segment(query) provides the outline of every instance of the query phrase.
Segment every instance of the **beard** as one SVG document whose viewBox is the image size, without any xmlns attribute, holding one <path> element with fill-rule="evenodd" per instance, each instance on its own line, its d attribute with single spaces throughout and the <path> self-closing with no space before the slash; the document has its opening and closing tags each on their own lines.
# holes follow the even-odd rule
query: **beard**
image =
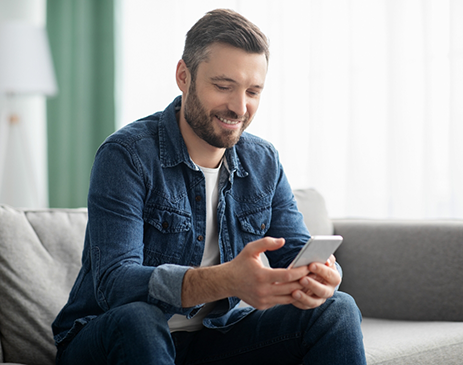
<svg viewBox="0 0 463 365">
<path fill-rule="evenodd" d="M 231 130 L 223 130 L 219 133 L 214 130 L 214 120 L 215 116 L 227 119 L 239 119 L 239 116 L 234 112 L 230 110 L 222 111 L 212 111 L 208 113 L 198 97 L 196 90 L 195 84 L 193 81 L 190 86 L 188 96 L 185 101 L 184 114 L 185 119 L 196 135 L 212 146 L 218 148 L 229 148 L 235 145 L 239 140 L 244 130 L 249 126 L 251 119 L 247 117 L 244 118 L 241 127 L 239 131 Z"/>
</svg>

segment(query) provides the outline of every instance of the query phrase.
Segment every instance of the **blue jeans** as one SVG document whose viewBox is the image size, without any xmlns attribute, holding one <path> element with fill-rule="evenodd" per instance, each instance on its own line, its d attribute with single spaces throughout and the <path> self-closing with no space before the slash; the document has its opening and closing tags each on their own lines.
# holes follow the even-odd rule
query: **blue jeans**
<svg viewBox="0 0 463 365">
<path fill-rule="evenodd" d="M 274 307 L 264 311 L 255 311 L 236 324 L 225 330 L 217 329 L 205 329 L 195 332 L 170 332 L 163 312 L 155 306 L 138 302 L 115 308 L 98 317 L 85 326 L 70 343 L 61 345 L 58 350 L 57 364 L 69 365 L 94 364 L 191 364 L 267 364 L 330 364 L 343 365 L 366 364 L 362 335 L 360 327 L 361 315 L 353 299 L 345 293 L 337 292 L 324 305 L 312 310 L 302 311 L 291 305 Z"/>
</svg>

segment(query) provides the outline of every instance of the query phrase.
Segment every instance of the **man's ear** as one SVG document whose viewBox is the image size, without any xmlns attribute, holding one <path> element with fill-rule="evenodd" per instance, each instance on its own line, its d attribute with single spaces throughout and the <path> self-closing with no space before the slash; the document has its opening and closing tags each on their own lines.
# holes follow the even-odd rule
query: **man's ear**
<svg viewBox="0 0 463 365">
<path fill-rule="evenodd" d="M 190 72 L 185 63 L 183 60 L 180 60 L 177 65 L 176 74 L 176 81 L 179 88 L 184 94 L 188 91 L 191 80 L 191 76 Z"/>
</svg>

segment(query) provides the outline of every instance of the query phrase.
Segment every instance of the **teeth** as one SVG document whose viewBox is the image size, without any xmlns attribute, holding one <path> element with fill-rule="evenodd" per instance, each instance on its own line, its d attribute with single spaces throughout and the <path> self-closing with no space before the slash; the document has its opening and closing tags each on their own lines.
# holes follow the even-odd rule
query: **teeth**
<svg viewBox="0 0 463 365">
<path fill-rule="evenodd" d="M 219 117 L 217 118 L 223 122 L 223 123 L 231 125 L 235 125 L 239 123 L 239 121 L 230 121 L 230 120 Z"/>
</svg>

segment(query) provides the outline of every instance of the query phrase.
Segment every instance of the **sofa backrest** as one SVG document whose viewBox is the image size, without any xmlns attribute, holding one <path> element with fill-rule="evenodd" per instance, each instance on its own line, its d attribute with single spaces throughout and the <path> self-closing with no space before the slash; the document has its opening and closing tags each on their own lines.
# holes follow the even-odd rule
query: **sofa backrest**
<svg viewBox="0 0 463 365">
<path fill-rule="evenodd" d="M 73 209 L 23 210 L 0 205 L 0 339 L 3 356 L 3 361 L 38 365 L 55 363 L 55 348 L 52 337 L 51 324 L 57 314 L 67 300 L 71 288 L 79 270 L 87 216 L 86 209 Z"/>
<path fill-rule="evenodd" d="M 316 190 L 311 188 L 305 189 L 297 189 L 293 191 L 298 206 L 298 210 L 304 215 L 304 221 L 308 228 L 311 235 L 332 235 L 334 231 L 333 224 L 329 216 L 323 196 Z"/>
<path fill-rule="evenodd" d="M 437 321 L 463 321 L 463 243 L 463 220 L 381 220 L 350 219 L 346 220 L 334 220 L 335 233 L 343 236 L 345 240 L 335 255 L 344 269 L 343 281 L 340 288 L 354 297 L 364 316 L 369 317 L 396 320 Z"/>
</svg>

